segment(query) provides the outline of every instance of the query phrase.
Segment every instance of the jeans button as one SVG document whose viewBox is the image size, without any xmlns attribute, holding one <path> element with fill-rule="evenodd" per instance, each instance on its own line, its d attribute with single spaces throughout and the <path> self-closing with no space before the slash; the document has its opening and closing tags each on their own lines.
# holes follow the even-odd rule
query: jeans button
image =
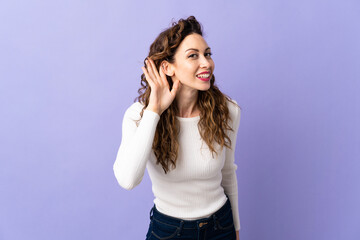
<svg viewBox="0 0 360 240">
<path fill-rule="evenodd" d="M 199 223 L 199 227 L 201 227 L 207 224 L 207 222 L 201 222 L 203 223 Z"/>
</svg>

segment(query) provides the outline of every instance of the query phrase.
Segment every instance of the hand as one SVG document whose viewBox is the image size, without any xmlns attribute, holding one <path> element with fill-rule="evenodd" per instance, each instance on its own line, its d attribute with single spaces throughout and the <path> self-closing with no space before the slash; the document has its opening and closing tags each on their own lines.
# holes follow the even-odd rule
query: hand
<svg viewBox="0 0 360 240">
<path fill-rule="evenodd" d="M 239 237 L 239 231 L 236 231 L 236 240 L 237 240 L 241 239 Z"/>
<path fill-rule="evenodd" d="M 180 81 L 178 80 L 174 83 L 171 91 L 165 74 L 160 66 L 160 76 L 157 70 L 155 64 L 150 57 L 146 62 L 146 67 L 141 67 L 150 86 L 151 91 L 149 101 L 147 108 L 148 109 L 158 113 L 160 115 L 168 108 L 175 98 L 176 94 L 178 90 L 181 85 Z"/>
</svg>

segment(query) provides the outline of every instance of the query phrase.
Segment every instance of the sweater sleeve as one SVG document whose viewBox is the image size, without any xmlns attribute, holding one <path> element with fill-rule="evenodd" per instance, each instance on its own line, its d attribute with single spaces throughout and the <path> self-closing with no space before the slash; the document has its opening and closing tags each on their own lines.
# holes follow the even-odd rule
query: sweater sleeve
<svg viewBox="0 0 360 240">
<path fill-rule="evenodd" d="M 232 207 L 232 212 L 234 221 L 235 229 L 236 231 L 240 230 L 240 221 L 238 207 L 238 189 L 236 172 L 237 168 L 234 155 L 235 151 L 237 135 L 238 130 L 240 121 L 240 108 L 236 106 L 229 106 L 230 111 L 232 119 L 232 127 L 235 132 L 229 131 L 229 137 L 231 140 L 231 148 L 233 149 L 226 148 L 225 158 L 225 162 L 222 171 L 222 180 L 221 184 L 223 187 L 225 192 L 228 196 Z M 237 103 L 234 99 L 233 102 Z"/>
<path fill-rule="evenodd" d="M 134 120 L 140 119 L 140 115 L 141 107 L 140 103 L 135 103 L 126 110 L 123 118 L 122 129 L 122 139 L 113 167 L 114 174 L 120 186 L 128 190 L 132 189 L 138 185 L 143 179 L 147 161 L 148 160 L 152 149 L 152 145 L 155 134 L 157 124 L 160 118 L 159 114 L 149 110 L 144 110 L 142 118 L 138 126 Z"/>
</svg>

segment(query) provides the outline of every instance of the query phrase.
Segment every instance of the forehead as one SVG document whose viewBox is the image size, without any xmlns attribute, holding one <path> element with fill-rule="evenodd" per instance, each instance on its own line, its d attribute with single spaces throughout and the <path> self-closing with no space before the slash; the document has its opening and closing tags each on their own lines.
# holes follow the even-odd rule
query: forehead
<svg viewBox="0 0 360 240">
<path fill-rule="evenodd" d="M 194 33 L 185 37 L 181 43 L 180 44 L 178 50 L 180 50 L 180 52 L 185 53 L 186 50 L 190 48 L 194 48 L 200 50 L 200 51 L 204 51 L 208 46 L 206 42 L 203 37 L 200 34 Z"/>
</svg>

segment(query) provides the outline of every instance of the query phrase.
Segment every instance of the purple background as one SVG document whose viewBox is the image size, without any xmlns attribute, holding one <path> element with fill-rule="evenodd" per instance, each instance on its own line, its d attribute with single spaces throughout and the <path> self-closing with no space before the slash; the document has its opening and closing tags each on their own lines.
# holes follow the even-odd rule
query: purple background
<svg viewBox="0 0 360 240">
<path fill-rule="evenodd" d="M 0 147 L 0 240 L 121 239 L 144 239 L 149 223 L 149 211 L 153 204 L 151 185 L 147 173 L 140 185 L 131 191 L 124 190 L 117 184 L 112 168 L 121 139 L 121 125 L 124 112 L 136 96 L 140 85 L 141 65 L 154 38 L 174 20 L 194 15 L 204 26 L 205 39 L 212 49 L 217 83 L 221 90 L 237 101 L 243 109 L 236 150 L 236 162 L 238 166 L 239 203 L 241 227 L 240 238 L 244 240 L 298 240 L 302 239 L 351 240 L 360 239 L 360 96 L 360 1 L 307 0 L 297 1 L 276 0 L 226 1 L 69 1 L 22 1 L 13 0 L 0 2 Z"/>
</svg>

